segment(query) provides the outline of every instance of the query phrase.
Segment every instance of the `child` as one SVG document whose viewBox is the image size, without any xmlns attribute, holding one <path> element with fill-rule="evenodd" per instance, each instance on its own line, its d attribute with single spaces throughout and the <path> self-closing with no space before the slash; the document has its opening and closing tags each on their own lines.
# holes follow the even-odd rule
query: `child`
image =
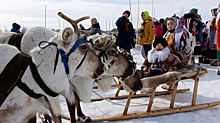
<svg viewBox="0 0 220 123">
<path fill-rule="evenodd" d="M 144 71 L 149 71 L 144 73 L 144 76 L 154 76 L 158 75 L 163 74 L 169 71 L 172 71 L 170 67 L 169 66 L 168 62 L 166 61 L 169 55 L 170 55 L 170 51 L 168 47 L 167 48 L 167 43 L 166 39 L 161 37 L 157 37 L 153 43 L 153 49 L 151 49 L 148 53 L 148 57 L 147 55 L 148 62 L 152 65 L 148 68 L 145 68 Z M 167 69 L 170 68 L 169 70 Z M 146 70 L 147 69 L 149 70 Z"/>
</svg>

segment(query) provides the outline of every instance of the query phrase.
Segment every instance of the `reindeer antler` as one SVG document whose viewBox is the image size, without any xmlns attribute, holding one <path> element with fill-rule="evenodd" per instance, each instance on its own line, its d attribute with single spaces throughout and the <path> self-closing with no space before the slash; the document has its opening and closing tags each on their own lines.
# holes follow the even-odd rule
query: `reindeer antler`
<svg viewBox="0 0 220 123">
<path fill-rule="evenodd" d="M 77 23 L 81 21 L 86 19 L 90 19 L 90 17 L 88 16 L 82 17 L 76 20 L 73 20 L 68 17 L 61 12 L 57 12 L 59 13 L 57 14 L 65 20 L 69 22 L 73 27 L 75 32 L 78 36 L 79 38 L 80 36 L 80 32 L 78 28 Z"/>
</svg>

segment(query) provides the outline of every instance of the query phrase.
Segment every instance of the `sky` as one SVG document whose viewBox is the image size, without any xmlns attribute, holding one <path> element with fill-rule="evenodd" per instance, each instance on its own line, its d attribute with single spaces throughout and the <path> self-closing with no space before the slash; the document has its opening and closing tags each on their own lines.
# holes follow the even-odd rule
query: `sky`
<svg viewBox="0 0 220 123">
<path fill-rule="evenodd" d="M 62 12 L 71 18 L 76 19 L 83 16 L 90 16 L 90 18 L 97 18 L 100 24 L 102 30 L 107 30 L 111 29 L 116 28 L 115 23 L 118 18 L 122 16 L 122 13 L 126 10 L 130 10 L 129 0 L 18 0 L 12 0 L 8 1 L 4 0 L 0 0 L 0 14 L 1 12 L 0 21 L 0 28 L 3 32 L 6 29 L 10 30 L 13 22 L 15 22 L 19 24 L 23 27 L 31 28 L 37 26 L 43 26 L 52 29 L 52 28 L 57 29 L 59 28 L 62 29 L 65 27 L 70 27 L 72 26 L 57 15 L 58 12 Z M 212 18 L 210 10 L 214 8 L 218 7 L 219 0 L 161 0 L 139 0 L 139 12 L 138 9 L 138 0 L 131 0 L 131 15 L 129 18 L 132 22 L 135 29 L 140 28 L 140 24 L 142 21 L 140 15 L 141 11 L 148 11 L 150 15 L 158 19 L 162 18 L 171 17 L 175 13 L 180 16 L 187 12 L 192 8 L 198 8 L 198 14 L 201 15 L 204 22 L 209 20 Z M 83 24 L 85 28 L 89 28 L 91 25 L 90 19 L 79 22 Z M 153 10 L 152 7 L 152 1 L 153 3 Z M 45 17 L 46 19 L 46 25 L 45 22 Z"/>
</svg>

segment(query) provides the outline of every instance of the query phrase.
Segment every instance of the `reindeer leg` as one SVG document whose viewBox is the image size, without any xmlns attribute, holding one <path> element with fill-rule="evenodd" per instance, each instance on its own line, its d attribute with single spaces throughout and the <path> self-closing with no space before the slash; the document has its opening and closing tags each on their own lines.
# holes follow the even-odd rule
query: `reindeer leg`
<svg viewBox="0 0 220 123">
<path fill-rule="evenodd" d="M 66 99 L 67 104 L 70 115 L 71 123 L 76 123 L 75 112 L 75 104 L 70 104 L 68 100 Z"/>
<path fill-rule="evenodd" d="M 84 122 L 91 122 L 91 118 L 87 116 L 84 115 L 81 109 L 80 102 L 80 100 L 77 94 L 75 92 L 75 104 L 77 108 L 77 112 L 78 120 Z"/>
</svg>

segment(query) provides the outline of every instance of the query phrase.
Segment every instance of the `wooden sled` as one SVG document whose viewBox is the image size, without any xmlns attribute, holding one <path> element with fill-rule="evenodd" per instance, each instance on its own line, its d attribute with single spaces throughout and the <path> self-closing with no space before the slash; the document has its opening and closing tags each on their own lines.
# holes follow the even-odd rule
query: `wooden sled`
<svg viewBox="0 0 220 123">
<path fill-rule="evenodd" d="M 126 97 L 128 98 L 123 113 L 120 115 L 110 116 L 98 118 L 92 118 L 92 122 L 103 121 L 104 121 L 123 120 L 128 119 L 145 117 L 156 116 L 160 115 L 171 114 L 176 113 L 189 111 L 202 109 L 212 107 L 219 105 L 220 105 L 220 101 L 208 103 L 200 104 L 196 104 L 197 94 L 199 78 L 200 75 L 206 73 L 206 71 L 200 71 L 199 74 L 197 72 L 193 72 L 184 74 L 181 75 L 181 80 L 188 79 L 194 79 L 195 81 L 192 99 L 191 105 L 179 107 L 174 107 L 175 99 L 177 91 L 178 92 L 177 88 L 178 84 L 178 82 L 175 83 L 172 91 L 167 91 L 166 93 L 172 93 L 172 95 L 169 107 L 170 108 L 158 110 L 151 110 L 152 108 L 154 96 L 156 93 L 155 94 L 156 87 L 154 87 L 151 91 L 152 94 L 151 97 L 152 100 L 149 100 L 149 102 L 146 112 L 128 113 L 128 110 L 130 102 L 132 97 L 136 97 L 137 94 L 130 92 L 128 96 Z M 67 116 L 60 116 L 65 119 L 69 120 L 71 119 Z M 183 93 L 185 91 L 184 89 Z M 166 92 L 162 92 L 164 93 Z"/>
<path fill-rule="evenodd" d="M 118 84 L 111 85 L 112 88 L 116 88 L 117 86 L 118 90 L 117 89 L 116 94 L 114 96 L 101 98 L 94 98 L 90 99 L 93 101 L 97 101 L 105 99 L 103 98 L 108 99 L 121 99 L 128 98 L 129 95 L 119 95 L 119 93 L 121 90 L 122 85 Z M 173 89 L 171 88 L 173 86 L 170 86 L 170 88 L 166 91 L 161 91 L 155 92 L 155 95 L 153 96 L 162 95 L 171 94 L 173 93 Z M 196 72 L 192 72 L 190 73 L 182 74 L 181 79 L 182 80 L 186 79 L 187 78 L 192 78 L 193 80 L 192 76 L 193 77 L 198 73 Z M 134 98 L 137 97 L 143 97 L 150 96 L 145 93 L 139 94 L 134 93 L 132 97 Z M 176 90 L 176 93 L 183 93 L 191 90 L 188 88 L 184 88 L 186 89 L 180 89 Z M 198 74 L 202 75 L 200 74 L 204 74 L 207 72 L 203 71 L 199 71 L 201 72 Z M 93 89 L 99 89 L 98 86 L 94 86 Z M 117 81 L 116 79 L 115 81 Z"/>
<path fill-rule="evenodd" d="M 128 110 L 129 106 L 125 106 L 124 110 L 122 114 L 123 115 L 118 115 L 105 117 L 99 118 L 93 118 L 92 120 L 93 122 L 98 121 L 105 121 L 122 120 L 136 118 L 146 117 L 162 115 L 167 114 L 171 114 L 181 112 L 183 112 L 195 110 L 207 108 L 215 106 L 220 105 L 220 101 L 208 103 L 202 104 L 196 104 L 197 92 L 199 79 L 199 75 L 202 74 L 207 73 L 204 71 L 200 71 L 198 75 L 197 76 L 197 72 L 182 74 L 181 78 L 182 80 L 190 78 L 190 79 L 194 79 L 195 81 L 193 93 L 192 101 L 191 105 L 187 106 L 180 107 L 176 107 L 174 108 L 175 99 L 177 91 L 178 82 L 175 83 L 174 86 L 172 93 L 172 97 L 171 99 L 169 108 L 165 109 L 157 110 L 151 110 L 153 102 L 151 101 L 153 100 L 149 100 L 149 104 L 147 108 L 146 112 L 128 113 Z M 135 96 L 134 93 L 130 92 L 128 96 L 127 102 L 126 105 L 129 105 L 132 97 Z M 153 88 L 151 92 L 152 94 L 151 99 L 155 99 L 154 98 L 156 88 L 157 87 Z"/>
</svg>

